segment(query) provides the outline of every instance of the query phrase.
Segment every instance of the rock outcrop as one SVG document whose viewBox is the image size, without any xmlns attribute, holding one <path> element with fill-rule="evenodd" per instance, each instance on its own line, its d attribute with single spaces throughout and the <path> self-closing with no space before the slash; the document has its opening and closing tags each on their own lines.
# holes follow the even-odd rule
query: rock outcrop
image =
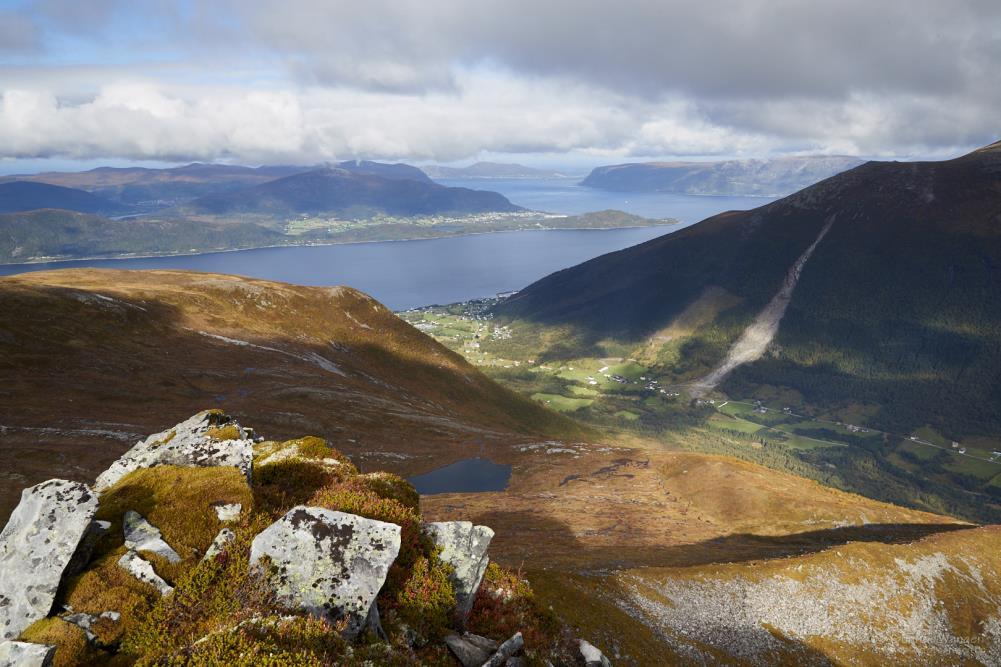
<svg viewBox="0 0 1001 667">
<path fill-rule="evenodd" d="M 611 667 L 611 663 L 598 648 L 594 646 L 582 638 L 579 642 L 580 653 L 584 660 L 586 667 Z"/>
<path fill-rule="evenodd" d="M 373 604 L 400 549 L 401 528 L 396 525 L 322 508 L 297 506 L 258 535 L 251 545 L 250 564 L 258 565 L 266 556 L 272 569 L 271 583 L 279 600 L 289 608 L 305 610 L 332 623 L 345 622 L 344 637 L 353 638 L 364 628 Z"/>
<path fill-rule="evenodd" d="M 446 636 L 444 640 L 449 649 L 464 667 L 480 667 L 490 659 L 499 647 L 499 643 L 491 639 L 466 632 L 461 635 L 453 633 Z"/>
<path fill-rule="evenodd" d="M 0 667 L 49 667 L 52 663 L 56 647 L 32 643 L 13 641 L 1 641 L 0 646 Z"/>
<path fill-rule="evenodd" d="M 156 573 L 151 563 L 143 558 L 133 551 L 129 551 L 118 560 L 118 565 L 137 579 L 154 587 L 159 591 L 163 597 L 174 591 L 172 587 Z"/>
<path fill-rule="evenodd" d="M 173 548 L 162 539 L 161 532 L 137 512 L 130 510 L 125 513 L 123 520 L 123 527 L 125 546 L 129 549 L 136 552 L 143 551 L 151 552 L 160 556 L 173 563 L 179 562 L 181 558 Z"/>
<path fill-rule="evenodd" d="M 426 523 L 423 530 L 442 548 L 440 558 L 453 568 L 452 582 L 456 592 L 458 614 L 464 620 L 468 617 L 484 574 L 489 563 L 487 551 L 495 531 L 485 526 L 476 526 L 467 521 Z"/>
<path fill-rule="evenodd" d="M 150 436 L 134 446 L 98 477 L 95 487 L 96 491 L 103 491 L 134 470 L 162 465 L 172 465 L 186 467 L 217 467 L 233 466 L 239 468 L 250 480 L 253 455 L 253 443 L 250 430 L 242 428 L 235 420 L 218 411 L 203 411 L 167 430 Z"/>
<path fill-rule="evenodd" d="M 62 577 L 90 526 L 98 505 L 97 497 L 85 484 L 63 480 L 50 480 L 25 490 L 18 505 L 0 536 L 0 639 L 15 639 L 24 629 L 50 613 Z"/>
</svg>

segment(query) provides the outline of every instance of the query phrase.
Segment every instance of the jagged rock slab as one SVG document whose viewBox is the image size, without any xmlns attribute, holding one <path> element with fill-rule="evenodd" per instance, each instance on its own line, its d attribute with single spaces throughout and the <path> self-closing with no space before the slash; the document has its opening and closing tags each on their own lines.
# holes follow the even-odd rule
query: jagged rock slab
<svg viewBox="0 0 1001 667">
<path fill-rule="evenodd" d="M 521 632 L 518 632 L 502 644 L 490 659 L 483 664 L 483 667 L 500 667 L 506 664 L 508 660 L 521 651 L 524 647 L 524 640 Z"/>
<path fill-rule="evenodd" d="M 0 535 L 0 639 L 13 639 L 34 622 L 48 615 L 52 608 L 56 593 L 64 574 L 89 527 L 98 507 L 97 497 L 85 484 L 63 480 L 49 480 L 23 491 L 21 500 Z"/>
<path fill-rule="evenodd" d="M 467 521 L 426 523 L 423 530 L 442 548 L 440 558 L 453 567 L 452 582 L 456 592 L 458 614 L 463 620 L 468 617 L 484 574 L 489 563 L 487 551 L 495 531 L 485 526 L 476 526 Z"/>
<path fill-rule="evenodd" d="M 212 411 L 203 411 L 165 431 L 150 436 L 134 446 L 98 477 L 95 487 L 97 491 L 103 491 L 134 470 L 162 465 L 172 465 L 186 467 L 237 467 L 250 479 L 252 467 L 253 443 L 250 430 L 242 428 L 235 420 L 223 414 Z M 221 440 L 213 437 L 210 430 L 222 427 L 232 427 L 237 438 Z"/>
<path fill-rule="evenodd" d="M 242 503 L 218 503 L 213 506 L 218 519 L 223 522 L 230 522 L 238 519 L 242 510 Z"/>
<path fill-rule="evenodd" d="M 461 636 L 453 633 L 446 636 L 444 640 L 448 648 L 464 667 L 480 667 L 489 660 L 498 647 L 495 641 L 492 648 L 487 648 L 479 644 L 469 640 L 465 635 Z"/>
<path fill-rule="evenodd" d="M 230 528 L 223 528 L 216 536 L 208 548 L 202 560 L 209 560 L 217 556 L 222 553 L 227 545 L 235 539 L 236 535 Z"/>
<path fill-rule="evenodd" d="M 14 641 L 1 641 L 0 646 L 0 667 L 49 667 L 52 662 L 56 647 L 45 645 Z"/>
<path fill-rule="evenodd" d="M 151 563 L 143 558 L 133 551 L 129 551 L 118 560 L 118 565 L 124 569 L 137 579 L 153 586 L 160 592 L 161 596 L 165 596 L 174 591 L 172 587 L 156 573 Z"/>
<path fill-rule="evenodd" d="M 163 540 L 161 532 L 137 512 L 130 510 L 125 513 L 123 521 L 123 527 L 125 546 L 129 549 L 136 552 L 143 551 L 154 553 L 173 563 L 179 562 L 181 558 L 173 548 Z"/>
<path fill-rule="evenodd" d="M 579 645 L 580 652 L 585 662 L 586 667 L 612 667 L 610 662 L 599 649 L 585 640 L 581 639 Z"/>
<path fill-rule="evenodd" d="M 332 623 L 342 619 L 346 621 L 345 636 L 353 639 L 364 627 L 372 606 L 400 549 L 400 526 L 318 507 L 297 506 L 276 522 L 256 536 L 252 544 L 250 562 L 253 567 L 267 556 L 275 570 L 271 581 L 278 598 L 288 607 L 307 611 Z"/>
</svg>

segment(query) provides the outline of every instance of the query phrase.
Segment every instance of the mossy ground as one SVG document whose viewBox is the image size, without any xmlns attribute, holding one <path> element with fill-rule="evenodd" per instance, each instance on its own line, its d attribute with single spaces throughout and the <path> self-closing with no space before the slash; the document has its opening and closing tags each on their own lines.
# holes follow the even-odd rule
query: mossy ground
<svg viewBox="0 0 1001 667">
<path fill-rule="evenodd" d="M 450 567 L 439 558 L 439 548 L 423 533 L 418 493 L 402 478 L 388 473 L 359 474 L 349 460 L 316 437 L 265 445 L 259 455 L 295 446 L 301 456 L 256 467 L 252 487 L 236 468 L 185 468 L 164 466 L 133 472 L 103 494 L 98 518 L 112 522 L 86 571 L 68 581 L 55 607 L 98 615 L 107 610 L 123 614 L 120 623 L 102 622 L 95 627 L 101 648 L 89 645 L 81 630 L 58 618 L 43 619 L 24 632 L 24 638 L 56 645 L 57 664 L 219 665 L 315 665 L 322 664 L 453 665 L 454 661 L 441 641 L 445 634 L 458 629 Z M 402 528 L 401 548 L 377 601 L 388 643 L 369 633 L 353 644 L 343 640 L 333 626 L 277 605 L 264 575 L 247 567 L 253 537 L 290 509 L 298 504 L 323 507 L 397 524 Z M 559 652 L 560 626 L 555 617 L 536 608 L 526 582 L 492 564 L 483 591 L 504 587 L 514 592 L 502 598 L 481 597 L 470 622 L 478 631 L 502 641 L 518 630 L 524 632 L 532 656 L 555 656 Z M 163 537 L 183 558 L 173 564 L 148 552 L 142 554 L 175 590 L 165 597 L 125 572 L 117 563 L 125 552 L 121 519 L 127 510 L 136 510 L 162 531 Z M 218 503 L 241 503 L 244 508 L 238 520 L 228 524 L 237 537 L 215 558 L 202 561 L 202 555 L 222 527 L 212 507 Z M 319 462 L 332 459 L 342 462 L 332 467 Z"/>
</svg>

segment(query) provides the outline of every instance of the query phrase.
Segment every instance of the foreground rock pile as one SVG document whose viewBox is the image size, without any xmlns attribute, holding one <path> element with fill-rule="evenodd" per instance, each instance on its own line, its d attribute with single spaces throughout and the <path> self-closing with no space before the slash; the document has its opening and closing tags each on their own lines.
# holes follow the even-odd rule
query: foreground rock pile
<svg viewBox="0 0 1001 667">
<path fill-rule="evenodd" d="M 482 665 L 569 664 L 608 665 L 598 649 L 577 638 L 548 611 L 535 604 L 526 582 L 490 563 L 487 551 L 494 531 L 468 522 L 422 523 L 418 496 L 404 480 L 386 473 L 361 475 L 348 460 L 315 437 L 282 443 L 266 442 L 219 411 L 206 411 L 138 443 L 99 477 L 93 491 L 84 483 L 52 480 L 28 489 L 0 537 L 0 665 L 99 664 L 441 664 Z"/>
</svg>

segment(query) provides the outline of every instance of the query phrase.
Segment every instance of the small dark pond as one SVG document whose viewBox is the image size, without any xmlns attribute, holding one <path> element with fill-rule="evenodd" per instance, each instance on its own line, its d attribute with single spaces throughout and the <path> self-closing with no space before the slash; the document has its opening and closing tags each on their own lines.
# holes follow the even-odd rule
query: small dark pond
<svg viewBox="0 0 1001 667">
<path fill-rule="evenodd" d="M 407 479 L 420 494 L 460 493 L 502 491 L 506 488 L 512 471 L 512 465 L 497 464 L 485 459 L 477 457 L 460 461 L 424 474 Z"/>
</svg>

